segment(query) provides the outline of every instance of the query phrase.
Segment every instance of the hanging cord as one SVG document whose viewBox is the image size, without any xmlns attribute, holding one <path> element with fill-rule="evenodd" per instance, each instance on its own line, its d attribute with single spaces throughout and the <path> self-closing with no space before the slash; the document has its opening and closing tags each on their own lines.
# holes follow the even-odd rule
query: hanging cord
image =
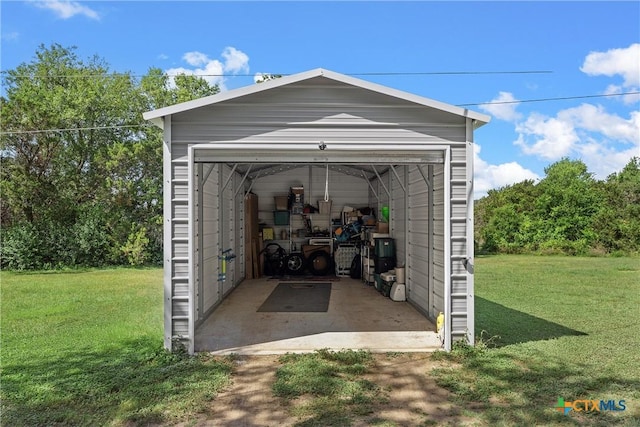
<svg viewBox="0 0 640 427">
<path fill-rule="evenodd" d="M 329 201 L 329 188 L 328 190 L 329 184 L 329 167 L 328 162 L 326 166 L 326 171 L 325 188 L 324 201 L 327 202 Z"/>
</svg>

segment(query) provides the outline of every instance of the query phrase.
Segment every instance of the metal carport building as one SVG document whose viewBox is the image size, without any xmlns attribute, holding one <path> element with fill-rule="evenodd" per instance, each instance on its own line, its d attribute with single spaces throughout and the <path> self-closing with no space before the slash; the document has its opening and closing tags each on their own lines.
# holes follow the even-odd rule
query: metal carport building
<svg viewBox="0 0 640 427">
<path fill-rule="evenodd" d="M 452 341 L 462 339 L 473 342 L 474 331 L 473 152 L 474 130 L 490 121 L 486 115 L 323 69 L 316 69 L 148 112 L 143 116 L 164 130 L 164 310 L 165 346 L 170 349 L 175 341 L 180 341 L 193 353 L 197 348 L 195 330 L 245 278 L 243 209 L 245 193 L 265 179 L 277 179 L 296 169 L 312 170 L 329 167 L 333 175 L 347 176 L 364 200 L 377 207 L 388 205 L 392 209 L 391 232 L 397 243 L 397 257 L 406 267 L 407 300 L 424 315 L 434 320 L 439 311 L 445 314 L 445 349 L 451 349 Z M 235 262 L 229 263 L 225 281 L 217 280 L 221 269 L 220 254 L 230 248 L 237 256 Z M 338 184 L 336 197 L 341 198 Z"/>
</svg>

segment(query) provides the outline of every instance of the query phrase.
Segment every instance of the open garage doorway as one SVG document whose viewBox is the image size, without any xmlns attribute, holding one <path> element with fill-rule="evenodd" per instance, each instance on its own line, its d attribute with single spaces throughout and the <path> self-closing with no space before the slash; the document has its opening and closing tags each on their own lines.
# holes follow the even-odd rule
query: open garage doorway
<svg viewBox="0 0 640 427">
<path fill-rule="evenodd" d="M 287 148 L 286 154 L 273 147 L 258 153 L 209 145 L 192 147 L 192 232 L 194 255 L 193 262 L 196 308 L 194 351 L 253 354 L 312 351 L 319 348 L 342 349 L 349 348 L 376 351 L 431 351 L 443 346 L 434 327 L 435 318 L 444 310 L 447 255 L 445 213 L 448 188 L 444 185 L 449 154 L 445 147 L 397 151 L 387 156 L 376 155 L 363 162 L 368 157 L 364 150 L 334 146 L 320 154 L 311 150 Z M 325 276 L 330 295 L 326 309 L 321 311 L 260 310 L 279 285 L 313 286 L 323 284 L 323 277 L 278 275 L 263 270 L 260 279 L 251 279 L 247 271 L 255 269 L 248 252 L 253 249 L 253 255 L 270 244 L 280 243 L 287 255 L 311 241 L 328 238 L 333 269 Z M 381 290 L 382 284 L 363 274 L 363 259 L 374 259 L 370 235 L 386 236 L 395 246 L 392 256 L 393 263 L 384 272 L 398 267 L 406 271 L 402 299 L 395 301 Z M 378 219 L 384 206 L 392 213 L 386 219 L 386 233 L 367 233 L 361 229 L 356 237 L 342 242 L 336 238 L 336 227 L 345 227 L 345 209 L 369 207 Z M 278 225 L 276 200 L 283 192 L 302 187 L 307 197 L 315 202 L 326 191 L 331 197 L 331 212 L 323 214 L 287 211 L 288 220 Z M 260 222 L 272 240 L 265 240 L 262 232 L 257 249 L 242 244 L 251 226 L 247 221 L 245 200 L 251 194 L 257 199 Z M 304 219 L 311 219 L 317 227 L 329 230 L 327 235 L 316 239 L 294 233 Z M 343 273 L 355 257 L 360 257 L 360 275 L 356 280 Z M 221 253 L 231 251 L 237 256 L 222 268 Z M 271 163 L 276 158 L 291 160 Z M 339 254 L 347 252 L 350 256 L 344 259 Z"/>
</svg>

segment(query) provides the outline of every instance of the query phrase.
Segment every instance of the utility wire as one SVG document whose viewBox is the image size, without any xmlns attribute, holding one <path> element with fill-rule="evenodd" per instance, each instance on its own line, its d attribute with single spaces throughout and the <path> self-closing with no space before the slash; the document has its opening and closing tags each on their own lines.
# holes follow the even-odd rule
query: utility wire
<svg viewBox="0 0 640 427">
<path fill-rule="evenodd" d="M 152 127 L 154 125 L 146 123 L 144 123 L 137 125 L 122 125 L 104 126 L 88 127 L 66 128 L 55 129 L 37 130 L 11 131 L 0 131 L 0 135 L 12 135 L 29 134 L 48 133 L 72 131 L 97 130 L 117 129 L 134 128 Z"/>
<path fill-rule="evenodd" d="M 544 98 L 523 100 L 503 101 L 490 101 L 488 102 L 474 103 L 456 104 L 456 106 L 467 106 L 490 105 L 506 104 L 529 103 L 535 102 L 556 101 L 563 100 L 584 99 L 593 98 L 610 97 L 617 96 L 636 95 L 640 94 L 640 91 L 633 92 L 609 94 L 591 95 L 587 95 L 564 97 Z"/>
<path fill-rule="evenodd" d="M 507 101 L 494 101 L 478 103 L 473 103 L 457 104 L 455 105 L 461 107 L 468 106 L 491 105 L 522 103 L 543 102 L 564 100 L 583 99 L 633 95 L 640 95 L 640 91 L 612 94 L 588 95 L 534 99 Z M 118 129 L 131 128 L 151 127 L 151 124 L 143 123 L 139 125 L 118 125 L 110 126 L 90 127 L 59 129 L 37 130 L 13 131 L 0 131 L 0 135 L 38 134 L 37 133 L 72 131 L 89 130 Z"/>
<path fill-rule="evenodd" d="M 445 71 L 423 72 L 372 72 L 350 73 L 342 73 L 351 76 L 410 76 L 433 75 L 484 75 L 507 74 L 549 74 L 554 72 L 550 70 L 508 70 L 504 71 Z M 123 76 L 136 77 L 146 77 L 146 75 L 136 75 L 125 73 L 113 73 L 109 74 L 60 74 L 40 75 L 37 77 L 46 78 L 82 78 L 105 77 L 119 77 Z M 294 73 L 263 73 L 257 72 L 253 74 L 188 74 L 184 73 L 172 74 L 162 74 L 162 76 L 171 77 L 175 77 L 183 75 L 198 77 L 255 77 L 261 75 L 267 75 L 290 76 Z M 11 77 L 28 78 L 33 78 L 33 75 L 25 74 L 19 74 Z M 9 74 L 8 70 L 1 70 L 0 73 Z"/>
</svg>

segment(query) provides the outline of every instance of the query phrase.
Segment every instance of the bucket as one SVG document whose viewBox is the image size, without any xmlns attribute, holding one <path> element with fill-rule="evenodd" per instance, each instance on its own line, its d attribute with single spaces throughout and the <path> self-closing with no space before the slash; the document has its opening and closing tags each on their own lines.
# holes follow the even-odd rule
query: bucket
<svg viewBox="0 0 640 427">
<path fill-rule="evenodd" d="M 332 202 L 331 200 L 325 201 L 321 200 L 323 201 L 318 201 L 319 209 L 319 213 L 322 214 L 331 214 L 331 210 Z"/>
<path fill-rule="evenodd" d="M 401 284 L 405 284 L 405 268 L 403 267 L 397 267 L 395 268 L 396 278 L 396 283 Z"/>
</svg>

